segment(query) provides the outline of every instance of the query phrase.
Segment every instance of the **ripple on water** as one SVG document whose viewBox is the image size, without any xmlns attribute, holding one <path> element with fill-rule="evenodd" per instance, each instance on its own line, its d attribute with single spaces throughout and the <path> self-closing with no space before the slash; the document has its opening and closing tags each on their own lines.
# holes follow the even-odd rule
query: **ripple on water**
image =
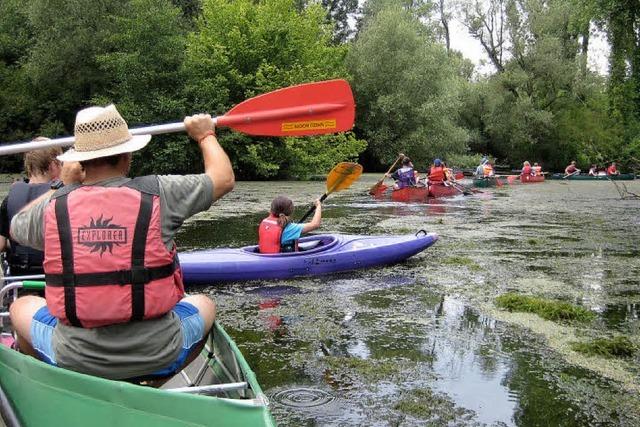
<svg viewBox="0 0 640 427">
<path fill-rule="evenodd" d="M 335 400 L 335 396 L 326 391 L 312 388 L 293 388 L 291 389 L 282 390 L 273 394 L 271 398 L 282 405 L 297 408 L 306 408 L 322 406 L 332 402 Z"/>
</svg>

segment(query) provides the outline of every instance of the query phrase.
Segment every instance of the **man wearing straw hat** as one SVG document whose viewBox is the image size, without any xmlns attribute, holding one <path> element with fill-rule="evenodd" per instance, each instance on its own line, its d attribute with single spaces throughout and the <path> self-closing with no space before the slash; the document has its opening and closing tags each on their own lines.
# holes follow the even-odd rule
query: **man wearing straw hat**
<svg viewBox="0 0 640 427">
<path fill-rule="evenodd" d="M 85 172 L 85 180 L 68 179 L 63 188 L 46 194 L 18 213 L 11 222 L 11 235 L 16 241 L 45 251 L 46 299 L 32 296 L 21 297 L 12 304 L 10 311 L 12 324 L 17 334 L 20 349 L 50 364 L 81 372 L 113 379 L 144 377 L 165 377 L 174 373 L 194 356 L 213 323 L 215 316 L 215 302 L 203 295 L 184 297 L 184 289 L 173 238 L 183 221 L 196 213 L 207 210 L 214 201 L 234 188 L 234 174 L 228 157 L 215 138 L 213 119 L 208 115 L 198 115 L 185 118 L 186 131 L 200 146 L 204 160 L 205 174 L 181 176 L 149 176 L 130 179 L 126 177 L 131 163 L 131 153 L 146 146 L 151 135 L 132 136 L 114 105 L 103 108 L 93 107 L 82 110 L 76 115 L 74 148 L 59 156 L 60 161 L 79 161 Z"/>
</svg>

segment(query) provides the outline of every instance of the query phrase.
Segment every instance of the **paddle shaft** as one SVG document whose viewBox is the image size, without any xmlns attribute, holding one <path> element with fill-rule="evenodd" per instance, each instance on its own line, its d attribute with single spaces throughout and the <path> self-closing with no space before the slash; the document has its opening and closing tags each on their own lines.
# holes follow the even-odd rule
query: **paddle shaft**
<svg viewBox="0 0 640 427">
<path fill-rule="evenodd" d="M 64 147 L 73 145 L 75 138 L 71 136 L 41 141 L 34 141 L 8 145 L 6 146 L 0 146 L 0 155 L 7 155 L 54 147 Z M 156 125 L 130 129 L 130 133 L 133 135 L 139 135 L 146 134 L 155 135 L 185 131 L 184 123 L 179 123 L 175 123 Z M 215 124 L 217 118 L 213 120 Z"/>
<path fill-rule="evenodd" d="M 581 172 L 581 170 L 577 169 L 577 170 L 573 172 L 570 174 L 568 174 L 562 177 L 562 179 L 565 179 Z"/>
<path fill-rule="evenodd" d="M 312 114 L 327 113 L 344 107 L 339 104 L 315 104 L 312 109 L 310 106 L 298 106 L 251 113 L 250 117 L 242 114 L 232 115 L 224 115 L 213 118 L 214 125 L 231 127 L 242 124 L 249 120 L 253 123 L 267 121 L 276 120 L 308 114 Z M 42 141 L 36 141 L 0 146 L 0 155 L 6 155 L 53 147 L 64 147 L 73 145 L 75 139 L 73 136 L 65 137 Z M 131 135 L 156 135 L 186 131 L 183 121 L 174 123 L 155 125 L 130 129 Z"/>
<path fill-rule="evenodd" d="M 303 222 L 315 211 L 316 207 L 315 205 L 308 210 L 298 222 L 301 223 Z M 320 200 L 321 203 L 328 197 L 329 193 L 324 193 Z"/>
<path fill-rule="evenodd" d="M 327 180 L 327 190 L 319 200 L 321 204 L 329 195 L 335 191 L 340 191 L 350 187 L 354 180 L 358 178 L 362 172 L 362 166 L 355 163 L 341 162 L 328 173 Z M 315 203 L 298 222 L 301 223 L 313 213 L 316 208 Z"/>
<path fill-rule="evenodd" d="M 391 173 L 391 172 L 396 165 L 404 156 L 400 155 L 394 162 L 387 171 L 381 179 L 381 180 L 378 181 L 377 185 L 384 181 L 384 180 L 389 173 Z"/>
</svg>

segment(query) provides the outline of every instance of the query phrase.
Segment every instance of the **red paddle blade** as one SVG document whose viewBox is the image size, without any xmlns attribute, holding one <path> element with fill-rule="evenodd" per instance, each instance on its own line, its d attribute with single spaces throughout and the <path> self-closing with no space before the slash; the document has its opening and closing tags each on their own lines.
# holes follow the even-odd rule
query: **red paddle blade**
<svg viewBox="0 0 640 427">
<path fill-rule="evenodd" d="M 355 117 L 355 106 L 352 92 L 347 80 L 330 80 L 321 82 L 302 84 L 281 89 L 249 99 L 237 105 L 223 116 L 217 118 L 216 125 L 221 126 L 226 126 L 243 133 L 251 135 L 272 136 L 296 136 L 315 135 L 347 131 L 352 128 Z"/>
</svg>

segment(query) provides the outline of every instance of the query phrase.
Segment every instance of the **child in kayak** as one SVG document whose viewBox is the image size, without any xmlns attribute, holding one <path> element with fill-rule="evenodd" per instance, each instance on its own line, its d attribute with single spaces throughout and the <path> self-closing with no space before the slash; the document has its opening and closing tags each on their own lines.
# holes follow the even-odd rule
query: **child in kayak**
<svg viewBox="0 0 640 427">
<path fill-rule="evenodd" d="M 277 196 L 271 203 L 270 215 L 261 222 L 259 228 L 259 252 L 267 254 L 285 252 L 293 252 L 298 251 L 298 240 L 302 235 L 318 228 L 321 224 L 321 203 L 319 199 L 314 202 L 315 208 L 314 216 L 310 222 L 301 224 L 292 221 L 291 216 L 294 211 L 294 205 L 291 199 L 285 196 Z"/>
</svg>

